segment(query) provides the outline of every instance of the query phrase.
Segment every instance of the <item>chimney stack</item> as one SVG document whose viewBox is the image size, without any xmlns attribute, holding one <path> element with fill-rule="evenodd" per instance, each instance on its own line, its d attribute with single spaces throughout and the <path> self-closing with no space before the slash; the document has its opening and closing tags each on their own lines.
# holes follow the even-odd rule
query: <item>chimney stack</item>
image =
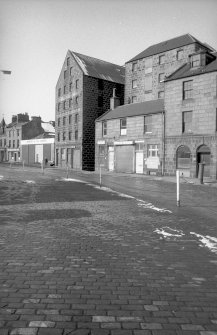
<svg viewBox="0 0 217 335">
<path fill-rule="evenodd" d="M 110 99 L 110 109 L 113 110 L 117 107 L 120 106 L 120 100 L 117 96 L 116 98 L 116 88 L 113 88 L 113 95 Z"/>
</svg>

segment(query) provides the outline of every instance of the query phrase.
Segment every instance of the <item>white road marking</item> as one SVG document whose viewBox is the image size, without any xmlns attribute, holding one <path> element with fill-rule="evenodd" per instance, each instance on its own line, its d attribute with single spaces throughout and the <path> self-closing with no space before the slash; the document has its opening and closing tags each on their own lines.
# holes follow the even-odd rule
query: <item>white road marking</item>
<svg viewBox="0 0 217 335">
<path fill-rule="evenodd" d="M 169 227 L 162 227 L 164 228 L 157 229 L 153 232 L 155 232 L 159 234 L 164 236 L 165 237 L 181 237 L 185 235 L 182 230 L 179 230 L 173 229 Z"/>
<path fill-rule="evenodd" d="M 25 180 L 24 182 L 31 184 L 35 184 L 35 181 L 31 180 Z"/>
<path fill-rule="evenodd" d="M 207 247 L 210 251 L 216 253 L 217 255 L 217 239 L 216 237 L 212 237 L 207 235 L 205 236 L 198 234 L 194 232 L 190 232 L 190 234 L 195 236 L 199 238 L 199 241 L 203 244 L 201 245 Z"/>
</svg>

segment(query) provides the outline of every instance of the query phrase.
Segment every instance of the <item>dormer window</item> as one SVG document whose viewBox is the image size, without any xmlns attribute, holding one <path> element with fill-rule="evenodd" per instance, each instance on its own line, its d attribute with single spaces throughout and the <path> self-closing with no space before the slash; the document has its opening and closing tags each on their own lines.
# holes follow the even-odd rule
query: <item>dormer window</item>
<svg viewBox="0 0 217 335">
<path fill-rule="evenodd" d="M 201 65 L 201 55 L 199 54 L 194 54 L 196 55 L 192 55 L 190 60 L 191 64 L 192 69 L 193 68 L 198 67 Z"/>
</svg>

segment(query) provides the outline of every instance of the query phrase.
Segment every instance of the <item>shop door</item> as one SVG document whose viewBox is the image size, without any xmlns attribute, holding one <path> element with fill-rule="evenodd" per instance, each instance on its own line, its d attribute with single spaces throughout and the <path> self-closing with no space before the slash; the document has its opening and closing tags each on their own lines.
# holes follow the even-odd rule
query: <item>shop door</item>
<svg viewBox="0 0 217 335">
<path fill-rule="evenodd" d="M 116 171 L 118 172 L 133 173 L 134 171 L 134 150 L 133 146 L 117 146 L 116 149 Z"/>
<path fill-rule="evenodd" d="M 73 169 L 80 169 L 80 150 L 75 149 L 74 151 L 73 149 Z"/>
<path fill-rule="evenodd" d="M 109 147 L 108 156 L 108 161 L 109 159 L 108 166 L 109 171 L 113 171 L 114 169 L 114 147 Z"/>
<path fill-rule="evenodd" d="M 136 152 L 136 173 L 141 174 L 143 173 L 143 152 Z"/>
</svg>

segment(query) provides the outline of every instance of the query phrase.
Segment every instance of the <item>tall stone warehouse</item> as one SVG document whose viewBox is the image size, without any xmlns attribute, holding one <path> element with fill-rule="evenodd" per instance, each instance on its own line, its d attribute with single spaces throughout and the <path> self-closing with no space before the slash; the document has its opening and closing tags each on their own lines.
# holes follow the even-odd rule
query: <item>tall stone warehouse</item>
<svg viewBox="0 0 217 335">
<path fill-rule="evenodd" d="M 68 50 L 62 68 L 56 87 L 56 119 L 55 125 L 56 135 L 55 139 L 56 151 L 56 165 L 64 167 L 68 165 L 71 169 L 79 169 L 93 171 L 95 167 L 95 119 L 101 115 L 110 108 L 110 98 L 112 97 L 114 87 L 116 90 L 116 94 L 119 98 L 120 104 L 124 104 L 124 91 L 125 71 L 124 67 L 94 58 L 77 53 Z"/>
</svg>

